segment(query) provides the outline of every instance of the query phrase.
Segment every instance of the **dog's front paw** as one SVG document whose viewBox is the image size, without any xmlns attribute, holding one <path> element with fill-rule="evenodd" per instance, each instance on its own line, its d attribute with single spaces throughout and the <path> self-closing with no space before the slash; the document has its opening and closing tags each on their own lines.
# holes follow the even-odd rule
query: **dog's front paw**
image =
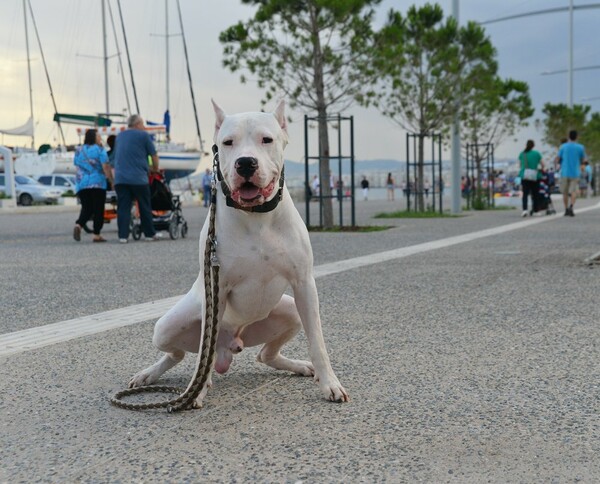
<svg viewBox="0 0 600 484">
<path fill-rule="evenodd" d="M 159 379 L 160 375 L 155 375 L 149 368 L 138 373 L 131 378 L 128 384 L 128 388 L 134 388 L 149 385 L 155 383 Z"/>
<path fill-rule="evenodd" d="M 205 384 L 200 393 L 196 398 L 193 403 L 193 404 L 192 408 L 197 409 L 201 409 L 203 406 L 203 401 L 208 392 L 208 391 L 213 385 L 211 376 L 210 375 L 206 384 Z"/>
<path fill-rule="evenodd" d="M 302 360 L 289 360 L 290 366 L 289 370 L 299 375 L 304 376 L 314 376 L 315 373 L 313 365 L 311 362 Z"/>
<path fill-rule="evenodd" d="M 339 381 L 337 377 L 333 376 L 326 379 L 318 379 L 316 376 L 315 378 L 324 397 L 328 400 L 334 402 L 348 402 L 350 399 L 348 394 Z"/>
<path fill-rule="evenodd" d="M 261 362 L 271 367 L 279 370 L 290 371 L 299 375 L 306 376 L 313 376 L 315 373 L 313 365 L 310 361 L 298 360 L 293 360 L 285 357 L 278 353 L 275 357 L 268 357 L 262 352 L 260 352 L 257 357 L 257 361 Z"/>
</svg>

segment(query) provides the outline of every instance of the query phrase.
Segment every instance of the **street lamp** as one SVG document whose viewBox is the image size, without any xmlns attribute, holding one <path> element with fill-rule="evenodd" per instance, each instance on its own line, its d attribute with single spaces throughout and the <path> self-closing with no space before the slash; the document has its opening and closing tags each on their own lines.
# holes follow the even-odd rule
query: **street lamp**
<svg viewBox="0 0 600 484">
<path fill-rule="evenodd" d="M 568 71 L 568 95 L 567 93 L 569 107 L 573 107 L 573 22 L 573 16 L 574 10 L 595 9 L 600 8 L 600 3 L 589 4 L 577 6 L 573 5 L 573 0 L 569 0 L 569 7 L 560 7 L 513 15 L 487 21 L 479 22 L 482 25 L 524 17 L 568 11 L 569 13 L 569 56 L 567 73 Z"/>
<path fill-rule="evenodd" d="M 460 121 L 458 111 L 454 118 L 452 130 L 451 145 L 451 214 L 459 214 L 461 210 L 461 201 L 460 180 L 461 176 L 460 169 L 461 169 L 460 164 L 461 145 L 460 138 Z M 459 0 L 453 0 L 452 5 L 452 17 L 454 17 L 458 25 L 459 22 Z"/>
</svg>

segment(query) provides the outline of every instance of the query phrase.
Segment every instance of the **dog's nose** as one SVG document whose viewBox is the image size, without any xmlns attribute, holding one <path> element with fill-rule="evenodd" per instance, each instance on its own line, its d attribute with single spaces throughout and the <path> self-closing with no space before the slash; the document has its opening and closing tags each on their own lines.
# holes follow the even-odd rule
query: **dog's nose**
<svg viewBox="0 0 600 484">
<path fill-rule="evenodd" d="M 256 158 L 250 157 L 241 157 L 236 160 L 235 164 L 235 168 L 238 174 L 246 179 L 250 179 L 258 167 L 258 162 Z"/>
</svg>

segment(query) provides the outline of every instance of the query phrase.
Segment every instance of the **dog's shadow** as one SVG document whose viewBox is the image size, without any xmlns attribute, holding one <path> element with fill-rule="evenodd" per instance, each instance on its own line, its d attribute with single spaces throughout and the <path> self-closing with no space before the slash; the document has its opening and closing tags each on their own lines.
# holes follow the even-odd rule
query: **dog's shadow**
<svg viewBox="0 0 600 484">
<path fill-rule="evenodd" d="M 288 395 L 296 393 L 302 393 L 313 386 L 312 377 L 306 377 L 284 371 L 278 371 L 255 362 L 239 362 L 238 364 L 234 364 L 226 374 L 222 375 L 212 371 L 212 377 L 213 385 L 204 400 L 205 407 L 215 405 L 228 405 L 240 399 L 248 400 L 251 395 L 261 400 L 264 395 L 269 395 L 269 400 L 276 395 L 283 394 Z M 195 365 L 186 364 L 179 367 L 169 375 L 164 375 L 156 384 L 186 388 L 194 374 Z"/>
</svg>

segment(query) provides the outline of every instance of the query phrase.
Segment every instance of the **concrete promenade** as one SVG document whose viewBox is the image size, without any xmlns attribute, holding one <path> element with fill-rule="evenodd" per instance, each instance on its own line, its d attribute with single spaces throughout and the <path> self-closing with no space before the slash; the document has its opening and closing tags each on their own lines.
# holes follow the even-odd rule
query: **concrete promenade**
<svg viewBox="0 0 600 484">
<path fill-rule="evenodd" d="M 590 266 L 583 261 L 600 250 L 600 204 L 596 199 L 578 201 L 574 218 L 562 216 L 562 202 L 555 202 L 559 215 L 521 219 L 519 210 L 469 212 L 458 218 L 428 219 L 372 219 L 373 214 L 400 209 L 402 202 L 356 201 L 358 225 L 392 225 L 388 231 L 368 233 L 311 233 L 325 338 L 335 371 L 352 398 L 348 404 L 332 404 L 322 399 L 312 380 L 275 371 L 255 362 L 257 347 L 243 350 L 226 376 L 216 375 L 203 409 L 170 415 L 163 411 L 132 412 L 112 407 L 108 400 L 136 372 L 154 362 L 160 354 L 150 345 L 155 319 L 192 285 L 198 273 L 198 236 L 207 211 L 201 207 L 183 208 L 191 230 L 187 240 L 118 244 L 115 224 L 105 225 L 106 244 L 93 244 L 89 235 L 76 244 L 71 235 L 77 209 L 69 208 L 0 212 L 0 483 L 262 482 L 307 483 L 338 482 L 600 482 L 600 312 L 597 301 L 600 290 L 600 266 Z M 196 358 L 191 355 L 161 379 L 167 385 L 187 386 Z M 291 358 L 307 358 L 306 338 L 300 334 L 284 351 Z"/>
</svg>

